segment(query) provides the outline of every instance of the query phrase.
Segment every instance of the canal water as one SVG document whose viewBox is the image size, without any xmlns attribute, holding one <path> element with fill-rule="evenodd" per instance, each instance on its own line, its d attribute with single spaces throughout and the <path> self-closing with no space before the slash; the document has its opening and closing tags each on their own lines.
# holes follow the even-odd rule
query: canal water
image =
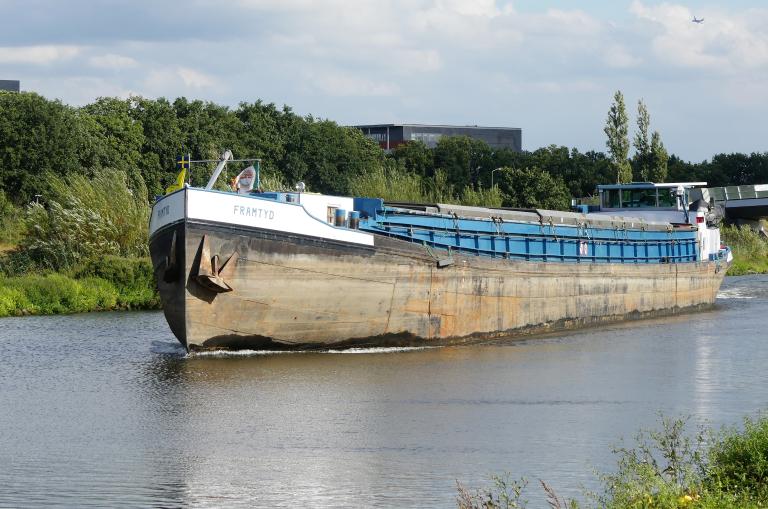
<svg viewBox="0 0 768 509">
<path fill-rule="evenodd" d="M 532 480 L 526 492 L 530 508 L 547 505 L 536 480 L 544 479 L 561 495 L 578 496 L 584 488 L 597 488 L 594 470 L 609 471 L 616 463 L 610 447 L 658 422 L 658 412 L 719 426 L 739 423 L 742 417 L 767 408 L 766 371 L 768 364 L 768 277 L 727 278 L 714 311 L 494 344 L 414 350 L 360 350 L 348 352 L 187 356 L 177 345 L 160 313 L 106 313 L 69 316 L 0 319 L 0 506 L 327 507 L 455 507 L 456 480 L 473 487 L 486 483 L 490 474 L 506 472 Z"/>
</svg>

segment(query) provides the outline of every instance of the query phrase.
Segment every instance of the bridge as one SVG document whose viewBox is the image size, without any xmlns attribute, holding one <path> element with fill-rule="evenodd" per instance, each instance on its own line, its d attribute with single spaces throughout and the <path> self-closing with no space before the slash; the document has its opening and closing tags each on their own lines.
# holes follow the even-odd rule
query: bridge
<svg viewBox="0 0 768 509">
<path fill-rule="evenodd" d="M 702 189 L 702 197 L 709 202 L 711 198 L 717 204 L 722 204 L 725 210 L 726 219 L 731 220 L 745 220 L 756 221 L 763 218 L 768 218 L 768 184 L 762 184 L 758 185 L 717 187 Z"/>
</svg>

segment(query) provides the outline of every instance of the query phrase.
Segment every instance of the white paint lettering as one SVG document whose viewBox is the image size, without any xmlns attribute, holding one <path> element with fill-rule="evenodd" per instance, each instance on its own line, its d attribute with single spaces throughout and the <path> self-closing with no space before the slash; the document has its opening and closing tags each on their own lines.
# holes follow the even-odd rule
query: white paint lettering
<svg viewBox="0 0 768 509">
<path fill-rule="evenodd" d="M 157 215 L 158 219 L 161 219 L 165 217 L 170 214 L 170 209 L 169 205 L 166 205 L 158 210 Z"/>
<path fill-rule="evenodd" d="M 233 212 L 234 215 L 239 215 L 247 217 L 251 217 L 261 219 L 274 220 L 275 216 L 275 211 L 256 207 L 243 206 L 239 205 L 234 205 Z"/>
</svg>

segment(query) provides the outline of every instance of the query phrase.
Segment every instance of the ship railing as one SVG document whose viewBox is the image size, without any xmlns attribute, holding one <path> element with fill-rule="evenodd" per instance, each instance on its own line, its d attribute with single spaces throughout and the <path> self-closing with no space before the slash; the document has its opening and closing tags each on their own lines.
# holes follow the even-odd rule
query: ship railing
<svg viewBox="0 0 768 509">
<path fill-rule="evenodd" d="M 445 223 L 442 227 L 383 220 L 368 221 L 372 228 L 386 229 L 391 228 L 406 228 L 415 232 L 446 232 L 452 234 L 459 232 L 465 235 L 488 235 L 539 238 L 547 238 L 560 237 L 581 240 L 587 239 L 604 242 L 672 242 L 690 241 L 695 242 L 696 236 L 696 230 L 692 228 L 676 229 L 670 228 L 664 231 L 650 231 L 641 229 L 603 228 L 598 228 L 587 226 L 559 226 L 548 223 L 544 224 L 537 223 L 533 224 L 517 225 L 539 229 L 536 233 L 511 232 L 504 229 L 502 225 L 511 225 L 511 223 L 505 223 L 499 224 L 486 221 L 490 226 L 486 229 L 475 229 L 459 224 L 455 218 L 450 218 L 450 223 Z"/>
<path fill-rule="evenodd" d="M 381 228 L 370 226 L 365 229 L 392 237 L 435 248 L 497 258 L 510 258 L 530 260 L 557 260 L 575 262 L 587 261 L 629 263 L 660 263 L 693 262 L 698 261 L 698 244 L 695 238 L 691 239 L 646 240 L 648 241 L 584 239 L 541 235 L 509 234 L 500 236 L 484 232 L 480 235 L 467 232 L 455 232 L 399 225 Z M 511 243 L 521 244 L 522 250 L 513 250 Z M 482 247 L 481 240 L 490 243 L 490 248 Z M 416 236 L 416 232 L 428 234 L 429 238 Z M 472 247 L 461 242 L 465 239 L 473 242 Z M 439 237 L 451 238 L 451 241 L 443 241 Z M 497 243 L 503 248 L 497 250 Z"/>
</svg>

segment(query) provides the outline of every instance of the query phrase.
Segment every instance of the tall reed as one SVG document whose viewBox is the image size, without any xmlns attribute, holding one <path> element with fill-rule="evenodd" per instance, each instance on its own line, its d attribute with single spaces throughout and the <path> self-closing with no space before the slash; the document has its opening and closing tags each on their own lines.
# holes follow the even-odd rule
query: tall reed
<svg viewBox="0 0 768 509">
<path fill-rule="evenodd" d="M 84 260 L 103 255 L 134 256 L 146 256 L 148 252 L 147 228 L 150 208 L 146 200 L 147 192 L 142 182 L 130 188 L 125 172 L 105 170 L 96 172 L 92 177 L 76 174 L 63 178 L 47 175 L 50 194 L 43 197 L 42 203 L 35 203 L 28 206 L 25 221 L 29 232 L 19 245 L 20 253 L 28 258 L 39 267 L 57 270 L 68 268 Z"/>
</svg>

